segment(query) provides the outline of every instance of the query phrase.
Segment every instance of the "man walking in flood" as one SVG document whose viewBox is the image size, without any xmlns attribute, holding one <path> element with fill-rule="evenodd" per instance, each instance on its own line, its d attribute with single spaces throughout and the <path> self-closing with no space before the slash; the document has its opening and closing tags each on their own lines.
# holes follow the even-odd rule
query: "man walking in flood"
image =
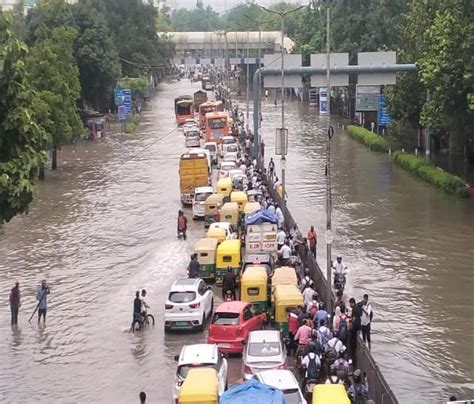
<svg viewBox="0 0 474 404">
<path fill-rule="evenodd" d="M 11 311 L 11 324 L 13 325 L 17 325 L 18 323 L 18 316 L 19 308 L 21 305 L 21 298 L 19 286 L 20 286 L 19 282 L 16 282 L 14 287 L 12 288 L 9 296 L 9 300 Z"/>
<path fill-rule="evenodd" d="M 40 322 L 42 316 L 43 318 L 43 324 L 45 324 L 47 308 L 47 296 L 50 292 L 50 290 L 48 286 L 47 285 L 46 280 L 42 280 L 40 288 L 38 288 L 37 295 L 36 297 L 38 301 L 38 325 Z"/>
</svg>

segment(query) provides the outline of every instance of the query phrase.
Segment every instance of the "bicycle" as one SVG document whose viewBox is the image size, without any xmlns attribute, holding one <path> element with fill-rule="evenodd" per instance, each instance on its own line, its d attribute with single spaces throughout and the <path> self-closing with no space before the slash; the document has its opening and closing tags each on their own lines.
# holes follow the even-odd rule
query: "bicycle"
<svg viewBox="0 0 474 404">
<path fill-rule="evenodd" d="M 154 326 L 155 324 L 155 320 L 153 315 L 148 313 L 146 316 L 140 315 L 140 319 L 136 318 L 133 319 L 130 330 L 132 332 L 138 331 L 142 331 L 150 326 Z"/>
</svg>

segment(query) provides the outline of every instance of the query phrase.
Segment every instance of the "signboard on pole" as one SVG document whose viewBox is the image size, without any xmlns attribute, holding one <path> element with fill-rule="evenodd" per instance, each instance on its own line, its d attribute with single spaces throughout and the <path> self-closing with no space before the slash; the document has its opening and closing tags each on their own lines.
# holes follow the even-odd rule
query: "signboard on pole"
<svg viewBox="0 0 474 404">
<path fill-rule="evenodd" d="M 380 90 L 380 86 L 370 86 L 372 85 L 367 86 L 357 85 L 356 90 L 356 111 L 377 111 L 378 109 Z"/>
<path fill-rule="evenodd" d="M 378 101 L 378 112 L 377 116 L 378 122 L 378 126 L 385 127 L 389 125 L 391 121 L 391 116 L 386 107 L 385 102 L 385 97 L 384 95 L 380 95 Z"/>
<path fill-rule="evenodd" d="M 302 66 L 302 54 L 284 54 L 284 68 L 295 68 Z M 281 54 L 273 54 L 271 55 L 264 55 L 263 62 L 265 68 L 276 69 L 281 69 Z M 284 88 L 298 88 L 302 87 L 302 75 L 291 75 L 285 74 L 284 79 Z M 264 88 L 281 88 L 281 72 L 274 75 L 264 75 Z"/>
<path fill-rule="evenodd" d="M 126 109 L 124 105 L 120 105 L 118 108 L 118 118 L 121 122 L 126 120 L 127 112 L 126 114 Z"/>
<path fill-rule="evenodd" d="M 123 92 L 123 104 L 125 107 L 126 114 L 130 114 L 132 112 L 131 101 L 132 100 L 131 91 L 130 89 L 124 89 Z"/>
<path fill-rule="evenodd" d="M 330 66 L 335 69 L 347 66 L 349 65 L 349 53 L 330 53 Z M 330 80 L 331 87 L 348 86 L 349 82 L 349 77 L 347 73 L 339 74 L 332 72 L 331 71 Z M 326 69 L 327 63 L 327 54 L 311 54 L 311 67 L 317 68 L 321 68 Z M 311 77 L 311 87 L 319 87 L 328 85 L 327 84 L 326 72 L 321 74 L 313 74 Z"/>
<path fill-rule="evenodd" d="M 392 65 L 396 64 L 396 52 L 391 51 L 389 52 L 364 52 L 358 53 L 358 65 L 369 66 L 377 66 L 382 67 L 388 65 Z M 391 73 L 377 72 L 379 73 L 360 73 L 358 76 L 358 84 L 363 85 L 381 85 L 396 84 L 396 73 L 389 72 Z"/>
<path fill-rule="evenodd" d="M 114 92 L 115 104 L 117 106 L 119 106 L 123 104 L 123 90 L 121 86 L 120 85 L 116 85 Z"/>
<path fill-rule="evenodd" d="M 287 155 L 288 143 L 288 129 L 284 128 L 278 128 L 276 129 L 275 150 L 275 155 L 285 156 Z"/>
<path fill-rule="evenodd" d="M 327 88 L 325 87 L 320 87 L 319 92 L 319 110 L 320 114 L 327 114 L 328 110 L 327 108 L 328 106 L 328 99 Z"/>
</svg>

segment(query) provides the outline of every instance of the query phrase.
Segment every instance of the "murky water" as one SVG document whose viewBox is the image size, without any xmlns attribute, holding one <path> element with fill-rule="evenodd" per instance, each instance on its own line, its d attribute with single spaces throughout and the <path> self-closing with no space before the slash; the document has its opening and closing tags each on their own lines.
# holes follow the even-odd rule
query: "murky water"
<svg viewBox="0 0 474 404">
<path fill-rule="evenodd" d="M 61 171 L 50 174 L 28 216 L 18 217 L 5 227 L 0 239 L 0 288 L 5 299 L 0 322 L 0 402 L 137 402 L 138 391 L 145 390 L 151 402 L 169 403 L 175 365 L 173 358 L 183 344 L 205 341 L 205 333 L 165 335 L 163 329 L 163 308 L 168 288 L 177 275 L 184 275 L 193 242 L 204 234 L 202 223 L 189 223 L 193 228 L 186 244 L 175 239 L 176 212 L 180 208 L 178 182 L 178 156 L 184 149 L 183 136 L 175 129 L 173 102 L 174 96 L 190 92 L 189 82 L 163 84 L 159 95 L 144 110 L 140 130 L 133 136 L 112 136 L 101 142 L 88 143 L 66 148 L 60 155 Z M 369 293 L 375 310 L 373 352 L 401 403 L 427 402 L 444 397 L 452 392 L 474 396 L 473 376 L 473 355 L 474 326 L 470 310 L 473 306 L 473 204 L 447 196 L 391 165 L 387 158 L 370 152 L 341 133 L 333 141 L 333 158 L 335 252 L 342 252 L 351 270 L 348 293 L 360 298 L 365 290 Z M 288 158 L 288 191 L 293 214 L 300 223 L 314 223 L 320 234 L 319 261 L 324 264 L 324 145 L 318 115 L 292 103 L 287 112 L 291 149 Z M 153 330 L 134 335 L 127 332 L 131 320 L 134 291 L 146 287 L 157 324 Z M 46 329 L 27 321 L 35 306 L 34 291 L 42 278 L 47 278 L 52 288 Z M 23 302 L 18 330 L 10 329 L 6 298 L 16 279 L 22 283 Z M 271 103 L 264 105 L 264 135 L 268 153 L 273 147 L 273 125 L 279 112 Z M 240 378 L 240 360 L 231 358 L 230 383 Z"/>
</svg>

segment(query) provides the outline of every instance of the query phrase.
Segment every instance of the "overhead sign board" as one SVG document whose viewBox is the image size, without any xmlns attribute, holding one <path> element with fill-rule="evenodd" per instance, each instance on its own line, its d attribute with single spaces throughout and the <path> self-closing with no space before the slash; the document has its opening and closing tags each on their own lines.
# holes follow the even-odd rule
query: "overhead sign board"
<svg viewBox="0 0 474 404">
<path fill-rule="evenodd" d="M 385 127 L 389 125 L 391 121 L 391 116 L 386 106 L 385 101 L 385 97 L 384 95 L 380 95 L 378 101 L 378 112 L 377 116 L 378 122 L 378 126 L 380 126 Z"/>
<path fill-rule="evenodd" d="M 358 58 L 358 65 L 365 66 L 374 66 L 381 67 L 396 64 L 396 52 L 392 51 L 387 52 L 362 52 L 357 54 Z M 358 84 L 363 85 L 387 85 L 396 83 L 396 73 L 390 73 L 378 72 L 376 73 L 360 73 L 358 76 Z"/>
<path fill-rule="evenodd" d="M 302 54 L 284 54 L 284 68 L 296 68 L 302 66 Z M 271 55 L 264 55 L 263 62 L 265 68 L 270 68 L 281 69 L 281 54 L 273 54 Z M 284 88 L 297 88 L 302 87 L 302 75 L 293 75 L 285 74 L 284 79 Z M 264 88 L 281 88 L 282 84 L 281 77 L 281 73 L 274 75 L 264 75 Z"/>
<path fill-rule="evenodd" d="M 123 103 L 123 90 L 121 86 L 119 85 L 118 84 L 115 88 L 114 94 L 115 96 L 115 105 L 118 106 L 122 105 Z"/>
<path fill-rule="evenodd" d="M 349 53 L 330 53 L 330 65 L 331 69 L 335 69 L 349 65 Z M 349 78 L 348 74 L 338 74 L 331 71 L 330 81 L 331 87 L 348 86 L 349 82 Z M 311 54 L 311 67 L 326 69 L 327 67 L 327 54 Z M 313 74 L 311 77 L 311 87 L 319 87 L 327 85 L 326 73 L 322 73 L 320 74 Z"/>
<path fill-rule="evenodd" d="M 380 86 L 365 86 L 357 85 L 356 92 L 356 111 L 376 111 L 378 110 L 380 90 Z"/>
</svg>

